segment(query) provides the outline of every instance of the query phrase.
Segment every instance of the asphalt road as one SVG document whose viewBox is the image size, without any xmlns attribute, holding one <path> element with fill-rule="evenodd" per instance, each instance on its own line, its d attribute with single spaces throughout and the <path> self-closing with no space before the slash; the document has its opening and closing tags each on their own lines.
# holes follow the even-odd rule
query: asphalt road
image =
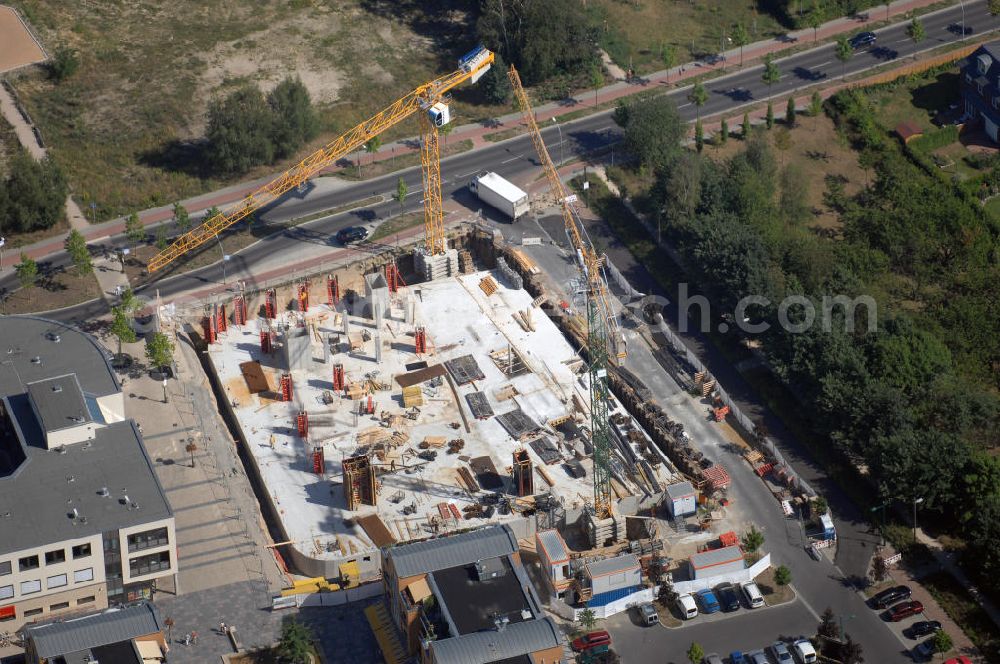
<svg viewBox="0 0 1000 664">
<path fill-rule="evenodd" d="M 825 45 L 777 60 L 782 78 L 770 87 L 761 82 L 762 66 L 749 67 L 710 81 L 705 85 L 709 95 L 699 114 L 706 116 L 727 111 L 736 112 L 740 107 L 773 97 L 783 103 L 788 94 L 810 85 L 867 70 L 924 50 L 959 40 L 963 12 L 959 5 L 923 17 L 927 37 L 917 45 L 907 36 L 905 22 L 879 30 L 876 46 L 856 53 L 846 64 L 836 59 L 833 45 Z M 356 183 L 318 195 L 294 194 L 265 209 L 259 216 L 264 221 L 276 222 L 337 208 L 372 195 L 383 195 L 387 203 L 318 220 L 259 242 L 237 254 L 227 267 L 229 278 L 247 278 L 250 268 L 262 258 L 281 252 L 291 256 L 299 242 L 325 242 L 342 227 L 392 216 L 399 208 L 390 198 L 401 175 L 410 189 L 407 210 L 419 209 L 422 184 L 419 168 L 411 169 Z M 478 172 L 491 170 L 516 181 L 538 171 L 529 137 L 523 136 L 445 159 L 442 165 L 442 195 L 474 210 L 480 207 L 466 189 L 468 178 Z M 561 131 L 551 124 L 542 133 L 553 157 L 583 155 L 617 141 L 621 135 L 607 111 L 562 124 Z M 184 275 L 171 275 L 168 269 L 156 285 L 163 297 L 176 295 L 192 288 L 203 288 L 206 283 L 222 283 L 222 265 L 218 264 Z M 964 2 L 965 30 L 975 36 L 999 27 L 1000 21 L 987 12 L 986 1 Z M 694 120 L 697 109 L 687 100 L 687 87 L 670 92 L 685 120 Z M 66 309 L 59 316 L 76 320 L 93 312 L 93 306 Z M 91 247 L 96 251 L 124 245 L 123 237 L 117 235 Z M 67 256 L 61 251 L 46 261 L 51 267 L 68 264 Z M 0 280 L 0 290 L 16 288 L 15 276 L 8 274 Z"/>
</svg>

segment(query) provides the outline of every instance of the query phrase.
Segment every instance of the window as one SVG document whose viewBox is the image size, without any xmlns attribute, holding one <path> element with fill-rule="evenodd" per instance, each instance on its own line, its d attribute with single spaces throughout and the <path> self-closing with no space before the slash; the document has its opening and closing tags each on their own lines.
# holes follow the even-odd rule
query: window
<svg viewBox="0 0 1000 664">
<path fill-rule="evenodd" d="M 12 572 L 12 565 L 10 561 L 4 561 L 0 563 L 0 576 L 10 575 Z"/>
<path fill-rule="evenodd" d="M 160 571 L 170 569 L 170 561 L 169 552 L 165 551 L 130 559 L 129 564 L 131 576 L 141 576 L 154 573 Z"/>
<path fill-rule="evenodd" d="M 61 574 L 59 575 L 51 576 L 47 578 L 46 585 L 48 589 L 51 589 L 66 586 L 67 584 L 67 574 Z"/>
<path fill-rule="evenodd" d="M 39 559 L 37 555 L 34 556 L 30 556 L 19 559 L 19 570 L 23 572 L 39 568 Z"/>
<path fill-rule="evenodd" d="M 69 602 L 59 602 L 61 603 L 54 604 L 49 607 L 49 611 L 57 611 L 69 608 Z"/>
<path fill-rule="evenodd" d="M 41 580 L 33 580 L 31 581 L 25 581 L 20 583 L 20 595 L 26 595 L 36 593 L 41 591 Z"/>
<path fill-rule="evenodd" d="M 90 556 L 91 554 L 91 543 L 86 543 L 72 547 L 72 554 L 74 559 L 77 559 Z"/>
<path fill-rule="evenodd" d="M 76 604 L 79 605 L 87 604 L 95 602 L 95 596 L 86 596 L 76 600 Z"/>
<path fill-rule="evenodd" d="M 45 559 L 46 565 L 50 565 L 65 562 L 66 558 L 65 549 L 60 549 L 45 553 Z"/>
<path fill-rule="evenodd" d="M 87 568 L 82 570 L 78 570 L 73 573 L 74 583 L 86 582 L 87 581 L 92 581 L 94 577 L 93 574 L 93 568 Z"/>
<path fill-rule="evenodd" d="M 27 617 L 39 615 L 43 613 L 43 608 L 35 608 L 37 609 L 32 609 L 24 611 L 24 617 Z"/>
<path fill-rule="evenodd" d="M 14 595 L 14 589 L 13 585 L 8 585 L 6 586 L 0 586 L 0 600 L 12 598 Z"/>
<path fill-rule="evenodd" d="M 167 528 L 163 527 L 152 530 L 134 534 L 128 535 L 127 539 L 128 543 L 128 552 L 133 552 L 166 545 L 169 544 Z"/>
</svg>

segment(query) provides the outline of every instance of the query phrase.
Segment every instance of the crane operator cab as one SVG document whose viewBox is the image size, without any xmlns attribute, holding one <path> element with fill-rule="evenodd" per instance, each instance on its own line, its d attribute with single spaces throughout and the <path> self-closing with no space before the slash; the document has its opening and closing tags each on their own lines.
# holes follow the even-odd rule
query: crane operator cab
<svg viewBox="0 0 1000 664">
<path fill-rule="evenodd" d="M 450 114 L 450 109 L 448 105 L 442 101 L 438 101 L 431 106 L 428 110 L 428 116 L 433 126 L 437 127 L 441 127 L 447 124 L 451 121 Z"/>
</svg>

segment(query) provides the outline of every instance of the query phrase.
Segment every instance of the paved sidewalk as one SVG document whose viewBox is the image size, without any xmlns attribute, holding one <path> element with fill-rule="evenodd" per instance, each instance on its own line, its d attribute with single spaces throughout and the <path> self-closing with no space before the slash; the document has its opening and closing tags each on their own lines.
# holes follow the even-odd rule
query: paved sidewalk
<svg viewBox="0 0 1000 664">
<path fill-rule="evenodd" d="M 956 556 L 954 552 L 947 551 L 938 540 L 926 534 L 923 529 L 917 528 L 916 537 L 919 542 L 926 545 L 940 566 L 954 577 L 959 584 L 966 588 L 989 616 L 996 626 L 1000 630 L 1000 609 L 983 593 L 978 588 L 958 565 L 955 560 Z"/>
<path fill-rule="evenodd" d="M 675 86 L 697 76 L 734 67 L 740 60 L 739 48 L 724 51 L 714 62 L 698 61 L 682 64 L 669 70 L 658 71 L 643 77 L 636 83 L 619 81 L 599 89 L 596 95 L 590 90 L 570 99 L 541 105 L 535 108 L 537 118 L 542 121 L 582 109 L 597 107 L 654 86 Z M 767 54 L 777 54 L 802 45 L 810 46 L 835 36 L 868 28 L 875 23 L 902 17 L 913 11 L 935 5 L 940 0 L 895 0 L 886 11 L 884 6 L 870 10 L 867 19 L 841 17 L 827 22 L 817 30 L 815 39 L 811 28 L 788 33 L 781 38 L 760 41 L 743 47 L 743 68 L 756 64 Z M 189 212 L 196 213 L 214 206 L 224 207 L 238 201 L 272 179 L 268 177 L 239 184 L 182 201 Z M 520 113 L 510 113 L 487 123 L 468 124 L 454 128 L 449 140 L 471 140 L 474 147 L 480 147 L 486 142 L 483 136 L 520 123 Z M 410 138 L 383 145 L 380 152 L 365 157 L 366 163 L 389 160 L 397 153 L 401 155 L 416 151 L 414 139 Z M 87 227 L 83 232 L 89 241 L 121 233 L 124 229 L 124 218 L 120 218 Z M 37 259 L 62 249 L 63 237 L 56 237 L 20 248 L 31 257 Z M 146 226 L 171 220 L 173 206 L 163 206 L 140 212 L 140 218 Z M 323 171 L 329 175 L 346 167 L 332 167 Z M 347 157 L 347 168 L 353 167 L 353 162 Z"/>
</svg>

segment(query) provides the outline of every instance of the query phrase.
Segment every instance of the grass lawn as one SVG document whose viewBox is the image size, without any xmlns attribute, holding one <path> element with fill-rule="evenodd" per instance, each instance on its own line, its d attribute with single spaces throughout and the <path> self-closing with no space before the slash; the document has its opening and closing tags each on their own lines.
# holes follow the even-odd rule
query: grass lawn
<svg viewBox="0 0 1000 664">
<path fill-rule="evenodd" d="M 20 314 L 53 310 L 85 302 L 101 296 L 101 292 L 96 277 L 92 275 L 80 278 L 73 269 L 47 270 L 44 264 L 40 264 L 41 277 L 36 285 L 26 289 L 20 288 L 4 298 L 0 303 L 0 314 Z"/>
<path fill-rule="evenodd" d="M 686 2 L 658 0 L 590 0 L 591 4 L 605 12 L 606 16 L 604 44 L 612 58 L 623 68 L 627 68 L 630 62 L 639 75 L 663 69 L 661 50 L 664 44 L 674 45 L 676 54 L 676 63 L 687 62 L 707 54 L 719 53 L 723 31 L 731 34 L 733 25 L 740 23 L 747 29 L 751 42 L 776 36 L 787 32 L 772 17 L 756 11 L 756 4 L 740 0 L 700 0 L 696 2 Z M 734 65 L 738 64 L 738 58 L 730 63 Z"/>
<path fill-rule="evenodd" d="M 959 75 L 956 69 L 939 73 L 931 79 L 920 77 L 912 80 L 902 79 L 900 83 L 892 86 L 868 91 L 868 96 L 874 104 L 876 117 L 881 125 L 891 132 L 902 121 L 912 121 L 927 131 L 935 130 L 932 120 L 938 112 L 959 101 Z"/>
<path fill-rule="evenodd" d="M 385 239 L 392 240 L 394 235 L 402 231 L 418 225 L 422 225 L 424 221 L 424 216 L 422 212 L 415 212 L 393 217 L 380 224 L 368 238 L 369 242 Z"/>
<path fill-rule="evenodd" d="M 96 201 L 99 220 L 176 200 L 230 183 L 277 172 L 426 81 L 454 70 L 459 56 L 476 44 L 465 12 L 449 0 L 426 10 L 418 2 L 401 9 L 395 3 L 346 0 L 337 2 L 289 1 L 262 3 L 249 0 L 149 0 L 143 3 L 67 2 L 60 0 L 28 0 L 18 3 L 50 51 L 63 44 L 78 50 L 81 67 L 68 81 L 55 86 L 40 69 L 29 69 L 13 76 L 13 82 L 56 159 L 66 171 L 81 207 Z M 198 157 L 198 141 L 204 134 L 207 106 L 214 97 L 250 81 L 268 89 L 288 74 L 300 76 L 320 109 L 322 136 L 286 163 L 263 167 L 238 178 L 222 179 L 204 170 Z M 510 109 L 481 104 L 474 85 L 454 91 L 451 110 L 457 123 L 493 117 Z M 419 133 L 414 118 L 382 134 L 384 142 Z"/>
<path fill-rule="evenodd" d="M 795 598 L 795 594 L 789 586 L 784 586 L 778 585 L 774 579 L 775 567 L 770 567 L 759 576 L 755 580 L 768 606 L 773 606 L 789 602 Z M 794 583 L 794 577 L 791 582 Z"/>
<path fill-rule="evenodd" d="M 995 663 L 1000 661 L 1000 632 L 987 614 L 972 597 L 965 588 L 946 572 L 942 571 L 930 574 L 920 579 L 920 582 L 942 606 L 947 614 L 953 619 L 972 641 L 989 662 Z"/>
</svg>

